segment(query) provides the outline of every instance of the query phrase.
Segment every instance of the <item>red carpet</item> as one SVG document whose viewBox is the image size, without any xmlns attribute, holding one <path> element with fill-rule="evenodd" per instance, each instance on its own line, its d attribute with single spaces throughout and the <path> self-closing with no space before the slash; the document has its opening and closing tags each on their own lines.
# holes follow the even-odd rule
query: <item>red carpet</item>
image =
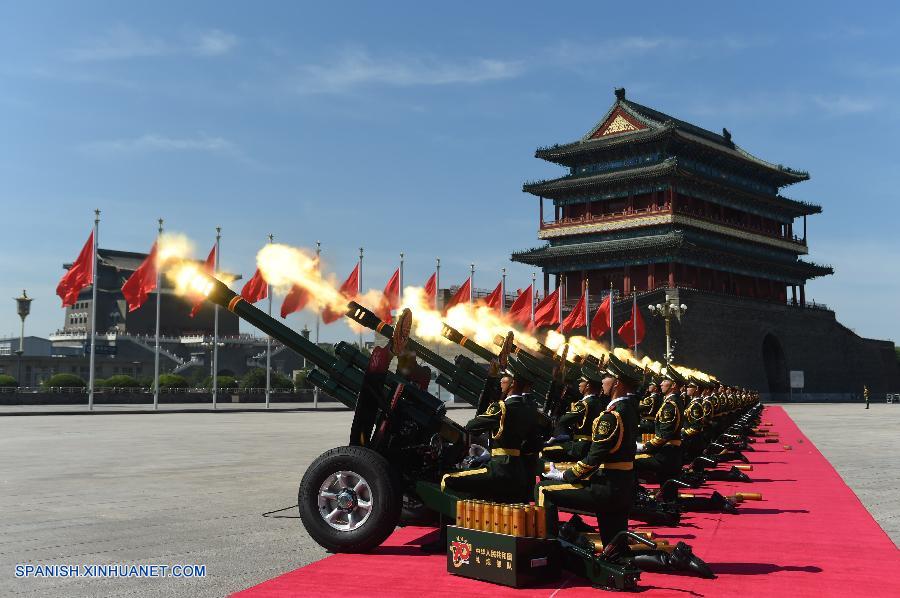
<svg viewBox="0 0 900 598">
<path fill-rule="evenodd" d="M 855 596 L 900 596 L 900 553 L 826 459 L 800 431 L 780 407 L 769 406 L 761 419 L 774 424 L 770 429 L 780 433 L 779 444 L 756 443 L 757 451 L 746 453 L 754 465 L 753 484 L 715 482 L 706 485 L 728 495 L 738 491 L 763 493 L 764 502 L 743 502 L 737 515 L 686 513 L 679 528 L 658 528 L 658 537 L 691 543 L 695 553 L 711 565 L 719 579 L 707 580 L 681 576 L 642 573 L 640 584 L 643 596 L 788 596 L 796 597 Z M 241 598 L 296 596 L 398 596 L 416 598 L 433 595 L 452 597 L 474 596 L 569 597 L 598 595 L 581 580 L 565 574 L 562 582 L 538 589 L 518 590 L 448 575 L 445 555 L 424 555 L 417 549 L 423 536 L 434 540 L 433 529 L 399 528 L 387 542 L 371 555 L 334 555 L 238 593 Z M 783 450 L 784 443 L 792 446 L 792 450 Z M 703 488 L 697 494 L 712 492 Z"/>
</svg>

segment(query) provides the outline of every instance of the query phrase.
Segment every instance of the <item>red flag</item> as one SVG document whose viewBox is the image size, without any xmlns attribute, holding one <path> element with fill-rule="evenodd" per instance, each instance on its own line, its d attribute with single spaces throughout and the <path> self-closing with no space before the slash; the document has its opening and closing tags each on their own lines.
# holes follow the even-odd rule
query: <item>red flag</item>
<svg viewBox="0 0 900 598">
<path fill-rule="evenodd" d="M 252 304 L 268 297 L 268 285 L 259 269 L 257 269 L 252 277 L 243 287 L 240 294 L 247 301 Z"/>
<path fill-rule="evenodd" d="M 509 309 L 509 316 L 512 321 L 523 326 L 529 325 L 531 320 L 532 298 L 532 286 L 528 286 L 525 291 L 520 293 Z"/>
<path fill-rule="evenodd" d="M 349 300 L 357 296 L 359 292 L 359 273 L 360 265 L 359 261 L 354 269 L 339 289 L 340 293 Z M 323 311 L 322 316 L 323 323 L 328 324 L 335 322 L 343 316 L 344 312 L 336 312 L 327 306 Z"/>
<path fill-rule="evenodd" d="M 298 311 L 304 308 L 308 303 L 310 296 L 308 290 L 296 284 L 295 283 L 283 301 L 280 312 L 281 317 L 285 318 L 290 314 Z"/>
<path fill-rule="evenodd" d="M 204 271 L 210 274 L 214 274 L 216 255 L 216 246 L 214 245 L 209 254 L 203 268 Z M 203 303 L 204 299 L 205 298 L 201 297 L 196 299 L 189 315 L 192 319 L 198 313 Z"/>
<path fill-rule="evenodd" d="M 56 293 L 62 300 L 62 306 L 67 307 L 75 304 L 82 289 L 92 283 L 94 258 L 93 253 L 94 237 L 93 230 L 75 261 L 60 281 L 56 289 Z"/>
<path fill-rule="evenodd" d="M 425 284 L 424 289 L 425 297 L 428 299 L 429 305 L 433 306 L 437 304 L 435 302 L 437 291 L 437 274 L 435 271 L 431 276 Z"/>
<path fill-rule="evenodd" d="M 455 295 L 453 296 L 445 307 L 445 312 L 456 305 L 469 302 L 471 297 L 471 276 L 461 285 Z"/>
<path fill-rule="evenodd" d="M 631 318 L 622 325 L 618 331 L 620 338 L 624 339 L 629 347 L 633 347 L 641 342 L 645 334 L 645 326 L 643 318 L 635 302 L 634 304 Z"/>
<path fill-rule="evenodd" d="M 503 291 L 502 287 L 503 285 L 501 281 L 494 290 L 485 298 L 484 302 L 487 307 L 492 308 L 499 313 L 501 311 L 502 291 Z"/>
<path fill-rule="evenodd" d="M 610 294 L 601 302 L 591 322 L 591 337 L 596 340 L 603 336 L 606 332 L 610 330 Z"/>
<path fill-rule="evenodd" d="M 156 262 L 157 248 L 157 244 L 155 241 L 147 257 L 122 286 L 122 292 L 128 303 L 129 312 L 137 309 L 143 305 L 150 293 L 156 288 L 157 268 Z"/>
<path fill-rule="evenodd" d="M 537 328 L 544 326 L 551 326 L 559 323 L 559 307 L 560 289 L 563 287 L 558 287 L 556 290 L 546 296 L 535 308 L 534 323 L 534 327 Z"/>
<path fill-rule="evenodd" d="M 400 302 L 400 272 L 399 267 L 393 274 L 387 283 L 384 289 L 381 304 L 378 310 L 379 319 L 389 323 L 393 322 L 391 312 L 399 308 Z"/>
<path fill-rule="evenodd" d="M 585 301 L 586 301 L 584 292 L 574 308 L 561 324 L 559 328 L 560 333 L 567 334 L 574 329 L 586 327 Z"/>
</svg>

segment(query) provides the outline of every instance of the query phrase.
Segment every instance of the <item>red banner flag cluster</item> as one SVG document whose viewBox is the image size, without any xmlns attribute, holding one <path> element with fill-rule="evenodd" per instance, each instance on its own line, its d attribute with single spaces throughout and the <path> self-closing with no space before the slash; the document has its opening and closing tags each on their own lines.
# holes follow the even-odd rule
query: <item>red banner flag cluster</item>
<svg viewBox="0 0 900 598">
<path fill-rule="evenodd" d="M 532 315 L 533 293 L 533 286 L 528 286 L 516 299 L 510 307 L 509 312 L 509 316 L 512 321 L 522 326 L 526 326 L 530 325 Z"/>
<path fill-rule="evenodd" d="M 586 304 L 586 298 L 584 292 L 574 308 L 561 324 L 558 331 L 564 334 L 568 334 L 573 330 L 579 328 L 583 328 L 587 325 Z"/>
<path fill-rule="evenodd" d="M 429 278 L 426 282 L 424 289 L 424 294 L 429 303 L 429 305 L 436 306 L 435 302 L 437 294 L 437 273 L 435 272 Z"/>
<path fill-rule="evenodd" d="M 645 334 L 645 326 L 643 318 L 635 301 L 632 311 L 631 318 L 622 325 L 618 330 L 618 335 L 626 342 L 628 346 L 633 347 L 640 343 L 643 339 Z"/>
<path fill-rule="evenodd" d="M 75 261 L 57 285 L 56 293 L 62 300 L 62 307 L 68 307 L 73 305 L 77 302 L 80 291 L 93 282 L 94 248 L 94 233 L 92 232 Z"/>
<path fill-rule="evenodd" d="M 356 266 L 342 285 L 339 290 L 341 294 L 349 300 L 351 300 L 359 294 L 359 283 L 360 265 L 358 262 Z M 326 306 L 322 313 L 322 321 L 326 324 L 330 324 L 341 318 L 345 314 L 342 312 L 337 312 Z"/>
<path fill-rule="evenodd" d="M 282 303 L 280 314 L 282 318 L 286 318 L 290 314 L 302 310 L 308 304 L 310 297 L 309 292 L 304 288 L 296 284 L 291 287 L 289 292 L 285 297 Z"/>
<path fill-rule="evenodd" d="M 392 312 L 398 309 L 400 305 L 400 271 L 398 267 L 391 277 L 384 288 L 380 306 L 376 312 L 380 319 L 388 323 L 392 323 L 393 319 Z"/>
<path fill-rule="evenodd" d="M 205 262 L 203 267 L 203 271 L 211 275 L 214 275 L 216 258 L 216 246 L 214 245 Z M 204 298 L 199 296 L 194 302 L 189 317 L 194 318 L 201 308 L 204 302 Z"/>
<path fill-rule="evenodd" d="M 560 323 L 559 314 L 559 307 L 560 289 L 563 287 L 559 287 L 544 298 L 535 308 L 533 326 L 536 328 L 547 326 L 554 326 Z"/>
<path fill-rule="evenodd" d="M 611 296 L 607 295 L 601 303 L 591 321 L 591 338 L 598 340 L 611 329 L 610 316 L 610 306 Z"/>
<path fill-rule="evenodd" d="M 129 311 L 135 311 L 143 305 L 152 291 L 156 289 L 157 279 L 157 243 L 154 242 L 149 254 L 141 264 L 124 283 L 122 287 L 122 292 L 127 302 Z"/>
<path fill-rule="evenodd" d="M 252 304 L 268 297 L 268 285 L 260 270 L 257 269 L 252 278 L 245 283 L 240 294 L 243 299 Z"/>
<path fill-rule="evenodd" d="M 503 292 L 502 285 L 503 287 L 502 280 L 493 291 L 485 298 L 484 302 L 486 306 L 495 310 L 499 313 L 503 310 L 501 308 L 503 299 L 502 290 Z"/>
<path fill-rule="evenodd" d="M 445 311 L 446 311 L 459 304 L 466 303 L 470 301 L 472 293 L 471 292 L 471 276 L 462 284 L 454 295 L 450 300 L 445 307 Z"/>
</svg>

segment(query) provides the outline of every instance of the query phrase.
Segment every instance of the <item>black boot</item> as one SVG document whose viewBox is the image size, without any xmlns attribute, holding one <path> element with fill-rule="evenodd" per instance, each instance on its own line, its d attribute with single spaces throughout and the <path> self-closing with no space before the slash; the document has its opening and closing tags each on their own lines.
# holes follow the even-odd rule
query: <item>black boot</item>
<svg viewBox="0 0 900 598">
<path fill-rule="evenodd" d="M 733 466 L 728 471 L 720 470 L 715 470 L 707 471 L 706 474 L 708 479 L 714 481 L 752 482 L 752 480 L 745 473 Z"/>
<path fill-rule="evenodd" d="M 683 542 L 678 542 L 675 548 L 669 556 L 669 563 L 677 570 L 690 572 L 700 577 L 704 578 L 711 579 L 716 577 L 710 567 L 702 560 L 692 553 L 691 547 Z"/>
</svg>

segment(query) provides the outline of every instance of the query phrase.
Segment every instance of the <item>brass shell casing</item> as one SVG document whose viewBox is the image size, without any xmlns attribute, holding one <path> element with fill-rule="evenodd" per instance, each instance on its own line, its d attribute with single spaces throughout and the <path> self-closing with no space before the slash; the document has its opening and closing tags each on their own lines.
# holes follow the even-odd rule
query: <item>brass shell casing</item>
<svg viewBox="0 0 900 598">
<path fill-rule="evenodd" d="M 493 508 L 492 503 L 486 502 L 483 506 L 482 523 L 481 530 L 491 532 L 493 529 Z"/>
<path fill-rule="evenodd" d="M 511 534 L 512 522 L 512 508 L 508 505 L 502 505 L 501 524 L 501 529 L 500 533 L 509 535 Z"/>
<path fill-rule="evenodd" d="M 474 513 L 474 503 L 470 500 L 465 500 L 465 518 L 464 527 L 468 529 L 473 529 Z"/>
<path fill-rule="evenodd" d="M 492 531 L 495 533 L 501 533 L 502 525 L 503 506 L 499 504 L 495 503 L 492 506 Z"/>
<path fill-rule="evenodd" d="M 512 508 L 512 536 L 521 537 L 525 535 L 525 513 L 523 505 L 514 505 Z"/>
<path fill-rule="evenodd" d="M 542 507 L 534 507 L 534 535 L 539 538 L 547 538 L 547 511 Z"/>
<path fill-rule="evenodd" d="M 482 530 L 482 526 L 484 509 L 484 505 L 483 501 L 474 501 L 473 520 L 471 529 L 478 530 Z"/>
<path fill-rule="evenodd" d="M 527 537 L 536 537 L 535 528 L 535 511 L 533 505 L 526 505 L 523 507 L 524 517 L 524 531 L 523 535 Z"/>
<path fill-rule="evenodd" d="M 467 501 L 458 500 L 456 504 L 456 525 L 459 527 L 465 527 L 465 502 Z"/>
</svg>

